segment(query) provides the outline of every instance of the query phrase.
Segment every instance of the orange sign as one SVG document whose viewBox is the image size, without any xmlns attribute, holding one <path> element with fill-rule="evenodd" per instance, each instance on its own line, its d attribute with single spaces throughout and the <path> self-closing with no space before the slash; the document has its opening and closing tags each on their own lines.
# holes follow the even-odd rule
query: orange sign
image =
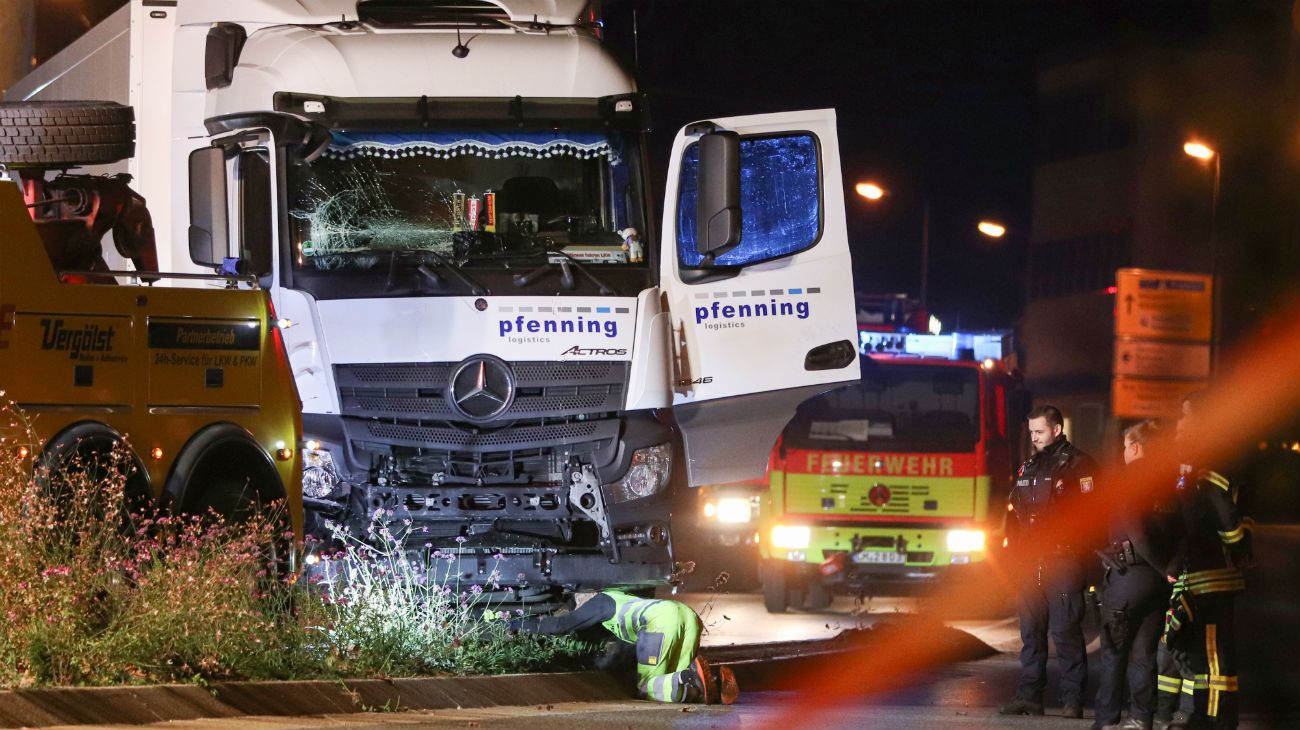
<svg viewBox="0 0 1300 730">
<path fill-rule="evenodd" d="M 1112 383 L 1112 416 L 1122 419 L 1138 419 L 1167 417 L 1177 414 L 1181 399 L 1188 394 L 1204 388 L 1206 383 L 1202 380 L 1175 380 L 1144 378 L 1116 377 Z"/>
<path fill-rule="evenodd" d="M 1205 378 L 1209 376 L 1211 367 L 1210 347 L 1208 343 L 1189 343 L 1144 339 L 1121 338 L 1115 341 L 1114 374 L 1120 376 L 1155 378 Z"/>
<path fill-rule="evenodd" d="M 1208 342 L 1211 336 L 1213 277 L 1203 274 L 1124 268 L 1116 271 L 1117 293 L 1115 305 L 1115 336 L 1120 337 L 1138 337 L 1160 339 Z"/>
</svg>

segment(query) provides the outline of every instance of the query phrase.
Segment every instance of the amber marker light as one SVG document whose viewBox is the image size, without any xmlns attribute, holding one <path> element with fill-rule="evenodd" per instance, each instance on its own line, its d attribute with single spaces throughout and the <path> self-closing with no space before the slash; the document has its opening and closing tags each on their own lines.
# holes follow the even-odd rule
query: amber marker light
<svg viewBox="0 0 1300 730">
<path fill-rule="evenodd" d="M 1212 160 L 1216 155 L 1215 150 L 1202 142 L 1196 141 L 1188 141 L 1183 146 L 1184 153 L 1189 156 L 1204 161 Z"/>
<path fill-rule="evenodd" d="M 978 230 L 983 234 L 992 238 L 1000 238 L 1004 236 L 1006 232 L 1005 226 L 992 221 L 980 221 L 977 226 Z"/>
<path fill-rule="evenodd" d="M 861 182 L 856 184 L 855 191 L 858 195 L 869 200 L 879 200 L 883 198 L 885 194 L 884 189 L 875 183 L 867 182 Z"/>
</svg>

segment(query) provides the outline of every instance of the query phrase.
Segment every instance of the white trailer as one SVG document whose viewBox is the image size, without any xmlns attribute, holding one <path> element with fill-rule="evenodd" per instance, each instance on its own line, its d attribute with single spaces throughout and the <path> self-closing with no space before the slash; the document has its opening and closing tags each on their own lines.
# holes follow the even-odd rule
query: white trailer
<svg viewBox="0 0 1300 730">
<path fill-rule="evenodd" d="M 108 98 L 135 106 L 142 146 L 130 170 L 159 223 L 160 264 L 255 273 L 270 290 L 304 407 L 306 501 L 315 514 L 361 531 L 374 516 L 410 523 L 424 546 L 457 556 L 450 567 L 468 581 L 495 579 L 518 599 L 539 592 L 660 583 L 672 572 L 668 484 L 726 483 L 761 476 L 776 436 L 804 397 L 857 377 L 856 331 L 834 112 L 825 110 L 708 120 L 678 131 L 668 172 L 662 226 L 650 221 L 645 149 L 648 113 L 631 75 L 602 47 L 596 14 L 580 0 L 135 0 L 7 92 L 7 99 Z M 187 215 L 189 188 L 228 175 L 233 213 L 228 221 Z"/>
</svg>

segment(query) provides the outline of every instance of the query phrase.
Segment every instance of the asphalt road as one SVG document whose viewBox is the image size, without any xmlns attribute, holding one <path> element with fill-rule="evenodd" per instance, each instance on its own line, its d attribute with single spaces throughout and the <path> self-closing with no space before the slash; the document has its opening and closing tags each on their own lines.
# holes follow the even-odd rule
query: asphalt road
<svg viewBox="0 0 1300 730">
<path fill-rule="evenodd" d="M 924 599 L 912 597 L 877 597 L 861 604 L 848 597 L 837 597 L 829 609 L 822 611 L 794 611 L 782 614 L 766 613 L 761 596 L 756 594 L 727 594 L 685 593 L 675 597 L 691 606 L 700 614 L 706 628 L 701 644 L 706 647 L 831 638 L 846 629 L 870 627 L 899 613 L 913 613 L 925 607 Z M 996 618 L 947 621 L 948 625 L 970 633 L 999 651 L 1019 651 L 1020 642 L 1017 621 L 1010 614 Z"/>
</svg>

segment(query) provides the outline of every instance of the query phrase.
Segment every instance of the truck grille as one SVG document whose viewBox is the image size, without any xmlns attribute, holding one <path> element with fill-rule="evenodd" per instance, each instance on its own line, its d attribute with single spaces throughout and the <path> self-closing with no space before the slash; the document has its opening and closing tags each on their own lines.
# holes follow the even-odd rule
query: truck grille
<svg viewBox="0 0 1300 730">
<path fill-rule="evenodd" d="M 477 453 L 519 448 L 555 447 L 578 442 L 612 439 L 618 436 L 618 421 L 605 420 L 511 427 L 495 430 L 463 430 L 451 427 L 422 426 L 378 421 L 360 422 L 345 422 L 345 431 L 350 441 L 374 441 L 416 447 L 440 446 Z"/>
<path fill-rule="evenodd" d="M 431 364 L 357 365 L 337 365 L 335 371 L 343 415 L 349 417 L 425 420 L 448 420 L 456 417 L 446 397 L 446 390 L 456 363 Z M 617 412 L 623 407 L 628 367 L 627 363 L 607 362 L 521 363 L 512 365 L 516 376 L 516 399 L 499 420 L 566 417 Z"/>
<path fill-rule="evenodd" d="M 516 376 L 516 396 L 509 409 L 490 424 L 462 422 L 447 400 L 448 383 L 458 363 L 335 365 L 335 373 L 340 395 L 344 431 L 355 463 L 381 469 L 389 483 L 415 485 L 438 484 L 559 484 L 569 457 L 576 456 L 585 463 L 606 464 L 615 458 L 622 423 L 616 414 L 623 408 L 629 364 L 613 362 L 527 362 L 510 364 Z"/>
</svg>

